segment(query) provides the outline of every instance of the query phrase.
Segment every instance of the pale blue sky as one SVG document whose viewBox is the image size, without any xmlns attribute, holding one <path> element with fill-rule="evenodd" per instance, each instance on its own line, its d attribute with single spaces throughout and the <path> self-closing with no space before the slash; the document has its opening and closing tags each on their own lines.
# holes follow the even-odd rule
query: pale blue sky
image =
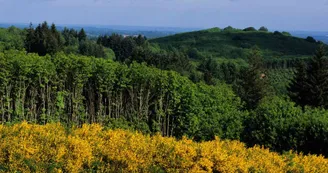
<svg viewBox="0 0 328 173">
<path fill-rule="evenodd" d="M 0 23 L 38 23 L 44 21 L 53 22 L 57 24 L 89 24 L 112 25 L 153 26 L 186 27 L 196 27 L 207 28 L 216 26 L 223 27 L 230 25 L 239 28 L 250 26 L 258 27 L 264 25 L 270 29 L 291 30 L 305 30 L 328 31 L 328 0 L 0 0 Z"/>
</svg>

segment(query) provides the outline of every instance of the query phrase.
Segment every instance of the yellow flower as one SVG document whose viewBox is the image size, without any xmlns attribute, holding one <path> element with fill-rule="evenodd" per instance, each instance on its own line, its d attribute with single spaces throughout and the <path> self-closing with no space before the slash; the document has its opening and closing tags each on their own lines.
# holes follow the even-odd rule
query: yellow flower
<svg viewBox="0 0 328 173">
<path fill-rule="evenodd" d="M 197 173 L 208 172 L 266 172 L 270 173 L 291 172 L 328 172 L 328 160 L 322 156 L 298 154 L 291 151 L 284 155 L 280 155 L 262 147 L 258 146 L 247 148 L 242 142 L 216 139 L 212 141 L 197 143 L 185 137 L 180 140 L 163 137 L 158 134 L 153 136 L 145 135 L 140 133 L 121 130 L 104 130 L 102 126 L 98 124 L 84 125 L 80 128 L 72 128 L 70 134 L 66 134 L 65 129 L 59 124 L 36 125 L 24 122 L 12 126 L 0 125 L 0 167 L 7 172 L 90 172 L 94 171 L 99 172 L 189 172 Z"/>
</svg>

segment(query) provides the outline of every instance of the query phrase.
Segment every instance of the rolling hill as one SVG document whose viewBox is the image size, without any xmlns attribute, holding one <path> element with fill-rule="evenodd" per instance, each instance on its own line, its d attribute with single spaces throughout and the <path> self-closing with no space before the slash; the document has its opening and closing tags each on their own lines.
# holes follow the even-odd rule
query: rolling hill
<svg viewBox="0 0 328 173">
<path fill-rule="evenodd" d="M 305 39 L 291 36 L 288 32 L 282 32 L 246 31 L 236 29 L 224 30 L 217 28 L 210 28 L 212 29 L 183 33 L 174 35 L 150 40 L 150 42 L 157 44 L 164 49 L 170 49 L 175 48 L 189 50 L 187 49 L 196 48 L 201 53 L 206 56 L 212 56 L 216 58 L 245 58 L 248 50 L 254 46 L 258 46 L 262 51 L 264 58 L 270 58 L 307 57 L 313 55 L 320 42 L 313 39 Z"/>
</svg>

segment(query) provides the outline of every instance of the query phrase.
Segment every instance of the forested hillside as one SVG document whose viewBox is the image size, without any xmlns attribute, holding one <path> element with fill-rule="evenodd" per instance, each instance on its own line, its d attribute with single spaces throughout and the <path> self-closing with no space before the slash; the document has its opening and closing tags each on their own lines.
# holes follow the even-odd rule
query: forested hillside
<svg viewBox="0 0 328 173">
<path fill-rule="evenodd" d="M 126 37 L 116 34 L 100 36 L 96 39 L 89 38 L 83 29 L 78 31 L 66 28 L 62 31 L 57 30 L 55 24 L 49 25 L 45 22 L 34 27 L 33 25 L 23 30 L 12 27 L 0 30 L 0 120 L 3 125 L 0 129 L 24 121 L 36 124 L 60 123 L 67 129 L 95 123 L 100 124 L 105 128 L 138 131 L 146 135 L 157 135 L 181 139 L 190 138 L 197 142 L 209 141 L 216 138 L 242 141 L 248 147 L 259 145 L 280 153 L 291 151 L 328 156 L 328 86 L 328 73 L 327 46 L 310 38 L 304 39 L 295 38 L 282 33 L 270 33 L 263 27 L 259 32 L 252 28 L 247 28 L 243 31 L 230 28 L 224 30 L 214 29 L 177 35 L 156 40 L 149 40 L 141 35 L 134 37 Z M 242 47 L 241 43 L 248 43 L 248 47 Z M 190 145 L 202 145 L 189 141 Z M 189 40 L 194 40 L 194 44 L 189 44 Z M 5 169 L 11 169 L 9 165 L 5 165 Z M 247 166 L 241 169 L 253 169 Z M 294 170 L 287 166 L 285 170 Z M 320 160 L 323 164 L 327 160 Z M 31 163 L 25 160 L 26 165 Z M 222 170 L 208 166 L 212 169 Z M 172 168 L 168 166 L 164 170 Z"/>
<path fill-rule="evenodd" d="M 299 57 L 306 56 L 311 56 L 320 43 L 311 37 L 304 39 L 291 36 L 289 32 L 281 32 L 277 31 L 273 32 L 269 32 L 264 26 L 258 30 L 252 27 L 242 30 L 229 27 L 223 29 L 217 28 L 186 33 L 183 33 L 151 40 L 152 43 L 157 43 L 161 48 L 168 49 L 176 48 L 177 49 L 195 49 L 206 56 L 211 56 L 215 58 L 246 58 L 248 50 L 254 46 L 258 46 L 261 50 L 265 59 L 276 58 L 289 58 L 297 56 Z"/>
</svg>

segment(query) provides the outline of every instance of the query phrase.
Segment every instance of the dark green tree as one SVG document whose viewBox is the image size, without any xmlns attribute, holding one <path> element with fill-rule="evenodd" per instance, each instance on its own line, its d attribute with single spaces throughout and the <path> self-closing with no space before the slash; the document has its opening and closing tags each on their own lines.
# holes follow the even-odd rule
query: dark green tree
<svg viewBox="0 0 328 173">
<path fill-rule="evenodd" d="M 237 92 L 241 98 L 246 104 L 247 109 L 253 109 L 257 106 L 261 99 L 268 95 L 269 91 L 269 85 L 265 70 L 263 67 L 263 59 L 259 50 L 257 47 L 253 47 L 255 48 L 252 48 L 251 52 L 248 56 L 248 62 L 249 66 L 248 67 L 241 70 L 239 78 L 238 84 L 236 87 Z"/>
<path fill-rule="evenodd" d="M 309 101 L 308 105 L 316 107 L 322 106 L 327 108 L 328 104 L 328 71 L 327 66 L 328 68 L 328 62 L 326 56 L 326 51 L 323 45 L 321 45 L 316 52 L 312 59 L 311 59 L 307 73 L 308 78 L 306 84 L 309 90 L 308 89 L 309 95 Z"/>
<path fill-rule="evenodd" d="M 203 71 L 204 76 L 204 80 L 206 84 L 211 85 L 215 85 L 215 78 L 218 78 L 219 76 L 219 66 L 217 62 L 212 58 L 211 57 L 209 58 L 204 58 L 201 63 L 198 67 L 198 68 L 202 73 Z"/>
<path fill-rule="evenodd" d="M 306 67 L 305 63 L 300 64 L 297 70 L 296 76 L 292 84 L 289 88 L 289 95 L 292 100 L 303 107 L 307 105 L 315 107 L 322 107 L 327 108 L 328 104 L 328 71 L 327 67 L 328 65 L 328 61 L 326 57 L 326 50 L 322 44 L 318 49 L 315 54 L 309 62 L 308 67 Z"/>
<path fill-rule="evenodd" d="M 64 39 L 65 42 L 64 43 L 65 46 L 73 46 L 78 44 L 77 31 L 73 29 L 69 30 L 69 29 L 65 27 L 63 31 L 62 30 L 62 35 Z"/>
<path fill-rule="evenodd" d="M 243 30 L 244 31 L 258 31 L 253 27 L 248 27 Z"/>
<path fill-rule="evenodd" d="M 140 35 L 139 35 L 133 39 L 135 40 L 135 41 L 138 46 L 142 46 L 146 41 L 146 38 L 144 36 Z"/>
<path fill-rule="evenodd" d="M 226 63 L 222 63 L 220 66 L 220 69 L 222 74 L 220 75 L 220 79 L 224 80 L 227 84 L 234 84 L 236 82 L 238 75 L 238 70 L 235 64 L 230 62 Z"/>
<path fill-rule="evenodd" d="M 47 52 L 55 53 L 59 51 L 60 49 L 61 51 L 62 45 L 61 36 L 57 29 L 56 28 L 55 24 L 52 24 L 50 30 L 49 34 L 47 36 L 47 43 L 46 41 Z"/>
<path fill-rule="evenodd" d="M 307 65 L 304 61 L 300 61 L 297 66 L 296 69 L 296 73 L 295 77 L 292 82 L 288 89 L 290 98 L 297 104 L 303 107 L 308 104 L 309 100 L 308 101 L 309 96 L 308 89 L 309 89 L 307 83 Z"/>
<path fill-rule="evenodd" d="M 313 37 L 309 36 L 305 39 L 305 40 L 311 43 L 316 43 L 316 41 Z"/>
<path fill-rule="evenodd" d="M 189 50 L 188 48 L 187 54 L 190 59 L 193 59 L 197 60 L 198 59 L 202 59 L 203 58 L 201 53 L 196 49 L 198 48 L 190 48 Z"/>
<path fill-rule="evenodd" d="M 283 36 L 283 34 L 282 33 L 278 31 L 274 31 L 274 33 L 273 34 L 277 36 Z"/>
<path fill-rule="evenodd" d="M 85 40 L 87 41 L 82 41 L 79 45 L 79 53 L 83 55 L 90 56 L 94 56 L 98 58 L 107 56 L 105 54 L 105 52 L 103 46 L 95 43 L 89 40 Z"/>
<path fill-rule="evenodd" d="M 32 23 L 30 23 L 29 28 L 28 27 L 27 32 L 25 40 L 25 47 L 28 52 L 33 52 L 32 50 L 35 43 L 35 31 L 33 27 Z"/>
<path fill-rule="evenodd" d="M 121 45 L 120 53 L 119 55 L 121 56 L 117 56 L 117 59 L 122 62 L 126 61 L 124 60 L 131 57 L 129 56 L 133 55 L 132 54 L 137 45 L 135 41 L 132 37 L 126 37 L 122 40 Z"/>
<path fill-rule="evenodd" d="M 235 29 L 231 26 L 229 26 L 223 29 L 225 31 L 231 31 Z"/>
<path fill-rule="evenodd" d="M 259 28 L 259 32 L 260 31 L 268 32 L 268 28 L 267 28 L 263 26 Z"/>
<path fill-rule="evenodd" d="M 78 34 L 78 38 L 80 42 L 83 41 L 85 41 L 87 37 L 87 36 L 83 28 L 82 28 Z"/>
<path fill-rule="evenodd" d="M 62 46 L 61 36 L 59 32 L 57 31 L 56 27 L 53 23 L 49 29 L 47 22 L 43 22 L 43 23 L 38 25 L 35 29 L 34 29 L 31 24 L 30 27 L 27 31 L 27 33 L 25 37 L 25 47 L 28 52 L 38 53 L 39 55 L 43 56 L 47 54 L 54 54 L 59 51 L 61 50 Z"/>
</svg>

